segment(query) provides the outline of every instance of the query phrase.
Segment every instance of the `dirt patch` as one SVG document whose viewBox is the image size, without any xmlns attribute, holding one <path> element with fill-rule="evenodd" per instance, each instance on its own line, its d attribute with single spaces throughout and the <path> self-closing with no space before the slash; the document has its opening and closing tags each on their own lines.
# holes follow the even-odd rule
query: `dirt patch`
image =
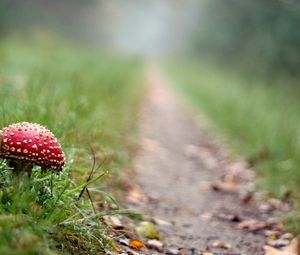
<svg viewBox="0 0 300 255">
<path fill-rule="evenodd" d="M 244 163 L 232 160 L 221 144 L 207 135 L 178 99 L 156 70 L 150 70 L 149 75 L 149 92 L 141 120 L 141 150 L 136 159 L 137 181 L 142 191 L 147 198 L 147 202 L 135 203 L 135 209 L 148 213 L 157 221 L 165 245 L 164 254 L 200 254 L 204 251 L 216 252 L 210 254 L 264 254 L 263 247 L 266 243 L 268 235 L 275 232 L 270 214 L 270 208 L 257 208 L 252 204 L 251 181 L 254 177 L 252 172 Z M 265 231 L 274 231 L 269 233 Z"/>
</svg>

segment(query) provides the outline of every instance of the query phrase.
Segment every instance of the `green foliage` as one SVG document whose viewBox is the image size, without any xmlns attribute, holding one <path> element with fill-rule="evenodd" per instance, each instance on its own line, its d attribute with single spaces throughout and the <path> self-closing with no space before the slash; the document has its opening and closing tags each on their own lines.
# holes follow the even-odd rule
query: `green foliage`
<svg viewBox="0 0 300 255">
<path fill-rule="evenodd" d="M 139 235 L 140 236 L 151 239 L 160 239 L 160 235 L 156 227 L 153 223 L 147 221 L 143 221 L 139 223 L 139 224 L 136 228 L 136 230 Z"/>
<path fill-rule="evenodd" d="M 120 174 L 120 170 L 130 164 L 129 150 L 133 144 L 132 135 L 135 129 L 135 119 L 142 89 L 140 85 L 142 80 L 141 64 L 138 60 L 104 54 L 98 51 L 79 48 L 68 44 L 58 45 L 52 41 L 45 42 L 41 45 L 36 43 L 26 44 L 9 40 L 0 44 L 0 128 L 21 121 L 35 122 L 47 126 L 55 135 L 61 143 L 67 159 L 65 170 L 59 174 L 41 173 L 39 167 L 34 168 L 31 180 L 22 177 L 18 178 L 13 177 L 5 161 L 0 164 L 0 254 L 100 254 L 105 248 L 113 246 L 108 236 L 107 230 L 101 219 L 105 214 L 124 213 L 124 211 L 105 211 L 105 203 L 119 205 L 109 193 L 117 184 L 117 178 L 109 178 Z M 79 198 L 80 191 L 88 187 L 95 206 L 93 207 L 86 193 Z M 93 165 L 95 161 L 95 172 L 91 180 L 87 181 Z M 103 179 L 102 169 L 109 169 L 109 175 Z M 106 159 L 99 170 L 98 165 Z"/>
<path fill-rule="evenodd" d="M 92 211 L 90 202 L 84 198 L 78 199 L 78 195 L 81 189 L 71 188 L 75 185 L 69 177 L 70 168 L 58 175 L 50 173 L 41 174 L 40 169 L 36 168 L 35 169 L 31 180 L 24 176 L 17 178 L 12 175 L 12 169 L 8 169 L 6 165 L 2 163 L 0 185 L 1 189 L 0 204 L 0 250 L 1 254 L 42 254 L 52 254 L 58 247 L 63 253 L 90 254 L 94 254 L 97 252 L 103 252 L 105 248 L 109 248 L 109 241 L 106 236 L 106 226 L 101 224 L 100 217 Z"/>
<path fill-rule="evenodd" d="M 254 72 L 272 77 L 277 72 L 295 76 L 299 74 L 300 60 L 300 33 L 299 29 L 300 21 L 300 5 L 298 1 L 288 0 L 290 1 L 274 0 L 275 1 L 263 0 L 244 1 L 238 0 L 207 0 L 203 6 L 202 18 L 199 25 L 200 29 L 197 35 L 196 44 L 197 51 L 202 55 L 206 53 L 211 57 L 217 58 L 222 63 L 226 64 L 230 63 L 236 67 L 241 67 L 248 72 Z"/>
</svg>

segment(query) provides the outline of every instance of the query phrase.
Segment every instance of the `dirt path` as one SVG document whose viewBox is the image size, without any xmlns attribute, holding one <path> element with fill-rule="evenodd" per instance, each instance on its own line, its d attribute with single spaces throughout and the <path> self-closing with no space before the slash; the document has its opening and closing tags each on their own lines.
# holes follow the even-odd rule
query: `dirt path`
<svg viewBox="0 0 300 255">
<path fill-rule="evenodd" d="M 149 199 L 148 203 L 140 205 L 138 209 L 150 213 L 153 217 L 161 219 L 172 224 L 161 224 L 159 227 L 167 247 L 163 253 L 168 254 L 175 254 L 181 248 L 185 248 L 178 254 L 199 254 L 208 247 L 217 254 L 264 254 L 262 248 L 266 239 L 261 235 L 254 234 L 238 228 L 236 223 L 224 220 L 228 216 L 235 213 L 248 216 L 250 218 L 257 217 L 255 209 L 244 205 L 236 195 L 213 191 L 210 186 L 211 182 L 218 180 L 223 173 L 221 167 L 224 156 L 214 148 L 217 147 L 201 129 L 194 119 L 181 104 L 176 96 L 157 71 L 153 70 L 149 72 L 149 91 L 141 123 L 142 141 L 142 149 L 136 159 L 136 166 L 138 177 L 138 182 L 142 190 Z M 232 249 L 219 249 L 212 246 L 218 246 L 216 242 L 232 245 Z"/>
</svg>

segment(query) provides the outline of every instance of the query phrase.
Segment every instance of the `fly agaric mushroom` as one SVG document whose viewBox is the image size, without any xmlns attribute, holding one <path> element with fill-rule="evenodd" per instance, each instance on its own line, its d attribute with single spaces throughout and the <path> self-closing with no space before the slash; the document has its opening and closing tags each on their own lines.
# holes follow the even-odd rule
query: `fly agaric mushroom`
<svg viewBox="0 0 300 255">
<path fill-rule="evenodd" d="M 52 169 L 58 172 L 62 170 L 64 166 L 64 154 L 60 145 L 52 133 L 45 127 L 38 124 L 25 122 L 13 124 L 0 131 L 1 142 L 0 151 L 0 157 L 7 159 L 10 167 L 11 167 L 17 172 L 25 171 L 30 176 L 34 164 L 35 164 L 41 167 L 42 172 Z"/>
</svg>

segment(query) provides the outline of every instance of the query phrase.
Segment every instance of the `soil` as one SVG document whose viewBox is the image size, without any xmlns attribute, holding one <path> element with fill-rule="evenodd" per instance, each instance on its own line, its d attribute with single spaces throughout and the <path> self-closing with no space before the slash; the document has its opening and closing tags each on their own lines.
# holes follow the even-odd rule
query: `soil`
<svg viewBox="0 0 300 255">
<path fill-rule="evenodd" d="M 230 186 L 224 191 L 218 192 L 218 187 L 212 188 L 212 183 L 217 182 L 226 175 L 228 168 L 238 168 L 245 173 L 245 178 L 252 178 L 251 174 L 240 161 L 229 160 L 230 156 L 218 141 L 211 136 L 202 126 L 201 121 L 185 107 L 177 95 L 157 70 L 151 69 L 148 76 L 148 93 L 141 119 L 141 149 L 136 158 L 135 163 L 137 175 L 137 182 L 141 190 L 147 198 L 147 202 L 136 204 L 134 208 L 149 214 L 159 222 L 158 226 L 165 247 L 161 254 L 201 254 L 205 251 L 209 254 L 244 254 L 257 255 L 264 254 L 263 247 L 267 241 L 262 232 L 243 229 L 234 221 L 240 221 L 239 217 L 264 220 L 264 216 L 255 207 L 241 199 L 239 192 L 235 192 L 235 186 Z M 232 215 L 236 215 L 237 219 L 231 219 Z M 244 185 L 239 182 L 239 187 Z"/>
</svg>

